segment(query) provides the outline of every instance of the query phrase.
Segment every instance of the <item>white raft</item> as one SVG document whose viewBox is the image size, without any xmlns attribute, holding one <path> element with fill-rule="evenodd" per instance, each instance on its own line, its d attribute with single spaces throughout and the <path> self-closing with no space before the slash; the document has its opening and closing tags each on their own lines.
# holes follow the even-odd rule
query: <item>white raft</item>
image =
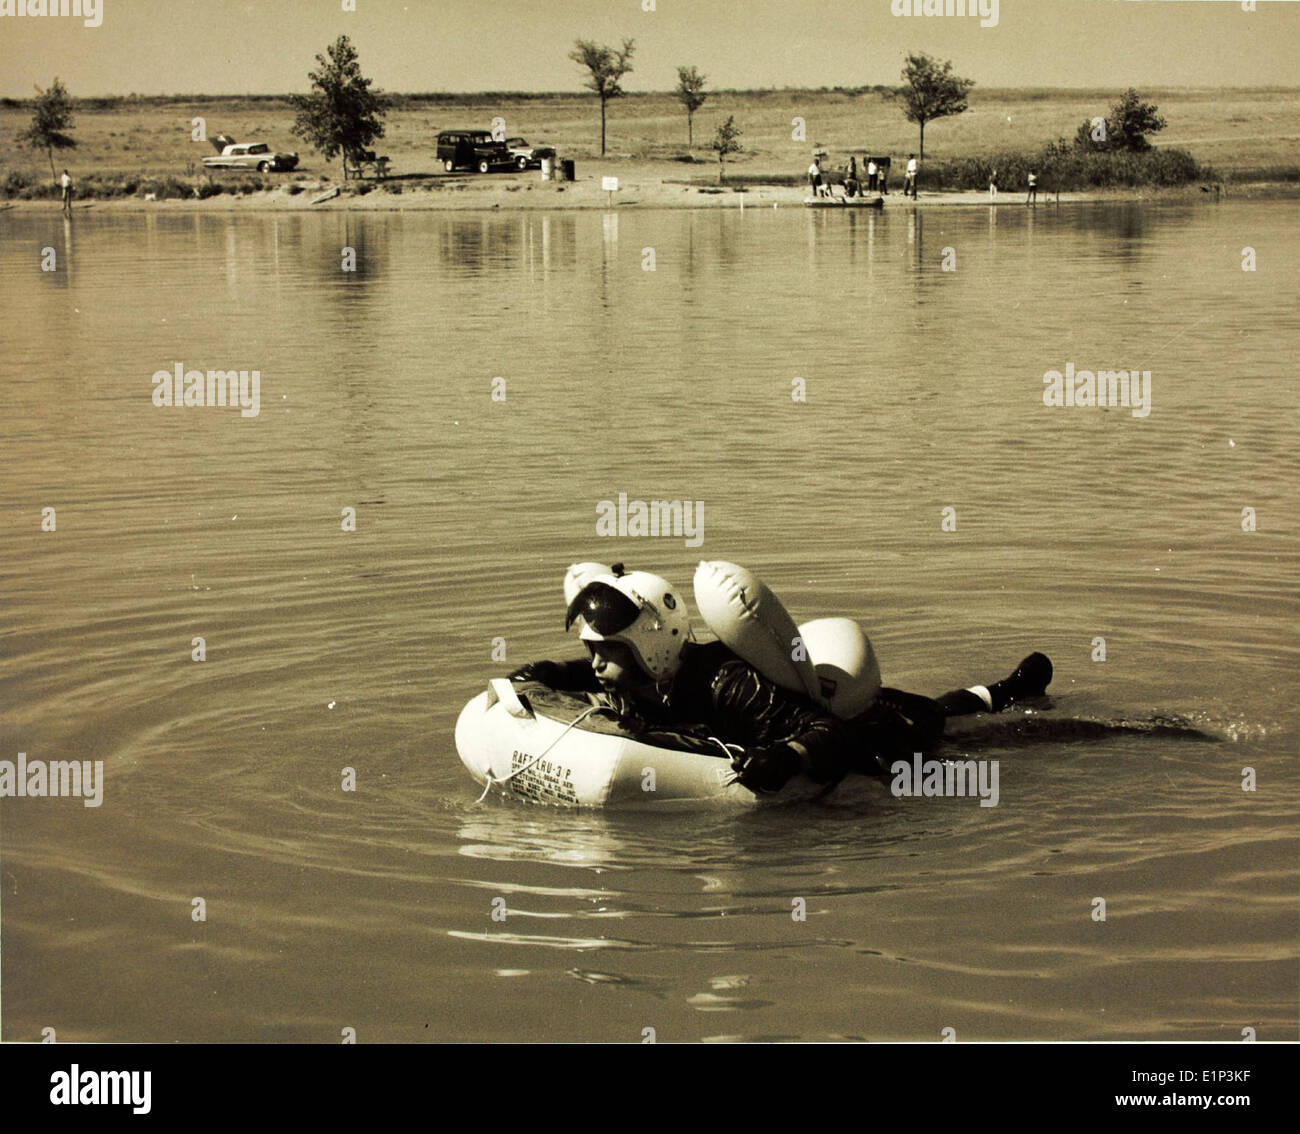
<svg viewBox="0 0 1300 1134">
<path fill-rule="evenodd" d="M 879 196 L 864 197 L 860 196 L 851 198 L 843 196 L 831 197 L 805 198 L 803 203 L 806 207 L 831 209 L 844 208 L 883 208 L 884 204 L 883 197 Z"/>
<path fill-rule="evenodd" d="M 755 793 L 734 782 L 730 756 L 720 743 L 670 731 L 634 734 L 620 726 L 612 711 L 595 709 L 587 699 L 531 682 L 516 684 L 505 678 L 496 678 L 460 712 L 455 731 L 456 750 L 475 781 L 487 789 L 543 803 L 591 806 L 659 806 L 704 801 L 754 804 Z M 881 686 L 880 670 L 869 640 L 859 624 L 844 618 L 823 618 L 797 626 L 776 596 L 752 572 L 731 562 L 700 562 L 694 580 L 695 603 L 708 627 L 734 652 L 774 682 L 802 696 L 840 719 L 849 719 L 866 710 Z M 565 598 L 569 603 L 586 583 L 612 570 L 601 563 L 584 563 L 571 566 L 565 580 Z M 783 800 L 813 794 L 822 788 L 800 775 L 780 793 Z"/>
<path fill-rule="evenodd" d="M 504 678 L 493 678 L 486 691 L 473 698 L 459 714 L 454 739 L 461 760 L 477 783 L 520 798 L 549 804 L 595 806 L 658 806 L 708 800 L 752 806 L 756 797 L 745 787 L 730 782 L 734 771 L 720 746 L 673 733 L 658 732 L 639 738 L 622 728 L 608 711 L 595 711 L 585 698 L 555 691 L 537 683 L 514 683 Z"/>
</svg>

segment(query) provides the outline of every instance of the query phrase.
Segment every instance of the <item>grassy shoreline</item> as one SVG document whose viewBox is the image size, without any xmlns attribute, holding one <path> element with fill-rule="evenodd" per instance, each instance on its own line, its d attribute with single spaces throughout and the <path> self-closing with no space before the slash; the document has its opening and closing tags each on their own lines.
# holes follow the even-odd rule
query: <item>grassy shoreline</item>
<svg viewBox="0 0 1300 1134">
<path fill-rule="evenodd" d="M 611 198 L 601 188 L 601 174 L 582 177 L 570 184 L 541 183 L 534 172 L 525 184 L 515 178 L 432 188 L 418 182 L 394 183 L 392 192 L 368 183 L 364 194 L 349 190 L 313 207 L 310 201 L 332 185 L 317 183 L 293 195 L 281 188 L 235 195 L 149 200 L 133 197 L 77 201 L 74 209 L 119 212 L 164 212 L 172 215 L 214 213 L 347 211 L 351 212 L 468 211 L 507 213 L 550 211 L 676 209 L 802 208 L 808 190 L 799 185 L 741 185 L 692 184 L 661 175 L 666 171 L 648 169 L 643 165 L 629 177 L 627 167 L 609 166 L 604 170 L 620 176 L 620 191 Z M 1300 199 L 1300 185 L 1261 183 L 1211 189 L 1194 186 L 1149 189 L 1112 189 L 1081 192 L 1039 192 L 1037 208 L 1120 201 L 1205 204 L 1222 201 Z M 884 199 L 885 210 L 944 207 L 1024 208 L 1026 195 L 1024 189 L 1004 190 L 992 201 L 985 191 L 929 191 L 923 185 L 916 202 L 895 190 Z M 0 202 L 0 209 L 56 215 L 61 207 L 57 199 Z"/>
<path fill-rule="evenodd" d="M 901 189 L 901 166 L 916 143 L 916 129 L 874 89 L 715 91 L 695 119 L 695 146 L 686 145 L 686 115 L 669 93 L 635 93 L 611 102 L 609 155 L 597 156 L 598 109 L 594 97 L 580 93 L 395 94 L 386 137 L 374 147 L 389 156 L 397 176 L 383 185 L 344 183 L 340 162 L 322 160 L 290 134 L 294 114 L 286 96 L 130 96 L 81 100 L 72 132 L 79 146 L 55 155 L 57 166 L 71 169 L 78 197 L 121 206 L 123 199 L 182 199 L 206 207 L 304 206 L 284 198 L 315 196 L 323 186 L 347 188 L 349 206 L 372 208 L 387 197 L 387 207 L 463 207 L 467 198 L 486 208 L 573 207 L 589 177 L 603 173 L 624 177 L 641 199 L 682 197 L 667 182 L 717 177 L 706 143 L 716 121 L 734 113 L 747 150 L 727 161 L 728 186 L 802 194 L 810 149 L 826 148 L 832 170 L 852 151 L 893 154 L 892 189 Z M 1300 131 L 1286 133 L 1300 111 L 1300 89 L 1150 89 L 1142 94 L 1159 104 L 1170 125 L 1157 139 L 1151 178 L 1123 165 L 1123 155 L 1087 155 L 1059 178 L 1062 196 L 1142 197 L 1175 191 L 1154 186 L 1223 184 L 1230 196 L 1256 194 L 1260 185 L 1300 186 Z M 1056 194 L 1054 174 L 1041 166 L 1044 148 L 1091 115 L 1106 113 L 1117 92 L 1106 90 L 976 89 L 967 113 L 929 124 L 921 184 L 923 197 L 938 190 L 986 191 L 988 171 L 996 167 L 1004 195 L 1023 194 L 1026 168 L 1038 166 L 1040 197 Z M 578 163 L 579 182 L 565 195 L 537 182 L 537 174 L 492 174 L 477 183 L 441 172 L 432 149 L 437 129 L 486 124 L 500 114 L 510 133 L 555 146 Z M 0 99 L 0 199 L 47 201 L 56 196 L 45 155 L 16 144 L 31 115 L 26 101 Z M 196 117 L 210 138 L 221 130 L 241 140 L 266 139 L 274 148 L 302 150 L 300 169 L 291 174 L 207 173 L 200 164 L 212 145 L 193 138 Z"/>
</svg>

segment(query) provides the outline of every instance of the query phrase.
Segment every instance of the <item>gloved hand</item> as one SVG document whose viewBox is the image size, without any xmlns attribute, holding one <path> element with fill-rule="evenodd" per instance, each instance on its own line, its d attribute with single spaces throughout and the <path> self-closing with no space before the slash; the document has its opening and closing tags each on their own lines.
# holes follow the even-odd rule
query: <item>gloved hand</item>
<svg viewBox="0 0 1300 1134">
<path fill-rule="evenodd" d="M 563 679 L 564 668 L 561 664 L 551 661 L 544 660 L 524 664 L 509 674 L 508 679 L 512 681 L 535 681 L 553 688 Z"/>
<path fill-rule="evenodd" d="M 799 752 L 786 743 L 768 747 L 753 748 L 736 756 L 731 763 L 736 773 L 736 782 L 756 792 L 778 792 L 791 777 L 803 770 L 803 761 Z"/>
</svg>

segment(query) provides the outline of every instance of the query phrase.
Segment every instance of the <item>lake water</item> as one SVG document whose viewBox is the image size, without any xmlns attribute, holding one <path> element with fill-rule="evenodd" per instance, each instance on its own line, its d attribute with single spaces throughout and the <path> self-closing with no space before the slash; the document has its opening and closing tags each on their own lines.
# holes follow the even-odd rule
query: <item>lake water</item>
<svg viewBox="0 0 1300 1134">
<path fill-rule="evenodd" d="M 560 214 L 247 215 L 9 212 L 0 223 L 4 332 L 0 426 L 0 759 L 103 761 L 103 800 L 7 798 L 0 804 L 3 1039 L 294 1041 L 534 1040 L 829 1039 L 1126 1039 L 1297 1039 L 1297 383 L 1300 235 L 1293 203 L 910 209 L 895 201 L 881 216 L 776 209 Z M 699 558 L 737 560 L 761 574 L 799 619 L 842 613 L 869 627 L 888 683 L 927 694 L 1003 676 L 1035 647 L 1056 661 L 1052 701 L 1023 734 L 977 728 L 959 747 L 1001 763 L 1000 801 L 894 798 L 880 782 L 849 783 L 820 803 L 661 815 L 569 811 L 478 797 L 451 743 L 457 712 L 488 678 L 531 658 L 576 656 L 563 631 L 561 580 L 570 561 L 617 558 L 687 584 Z M 227 407 L 155 407 L 153 373 L 176 366 L 260 371 L 258 415 Z M 703 540 L 597 537 L 597 507 L 619 496 L 703 502 Z M 1044 373 L 1065 368 L 1150 370 L 1150 410 L 1044 405 Z M 1205 737 L 1149 731 L 1154 718 L 1171 718 Z"/>
</svg>

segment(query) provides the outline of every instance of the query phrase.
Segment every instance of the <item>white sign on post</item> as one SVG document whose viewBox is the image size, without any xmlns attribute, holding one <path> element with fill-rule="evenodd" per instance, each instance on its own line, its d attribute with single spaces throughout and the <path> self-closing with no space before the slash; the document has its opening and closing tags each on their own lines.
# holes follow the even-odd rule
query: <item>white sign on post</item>
<svg viewBox="0 0 1300 1134">
<path fill-rule="evenodd" d="M 619 179 L 616 177 L 604 176 L 602 179 L 602 191 L 611 192 L 618 191 L 619 185 Z"/>
</svg>

